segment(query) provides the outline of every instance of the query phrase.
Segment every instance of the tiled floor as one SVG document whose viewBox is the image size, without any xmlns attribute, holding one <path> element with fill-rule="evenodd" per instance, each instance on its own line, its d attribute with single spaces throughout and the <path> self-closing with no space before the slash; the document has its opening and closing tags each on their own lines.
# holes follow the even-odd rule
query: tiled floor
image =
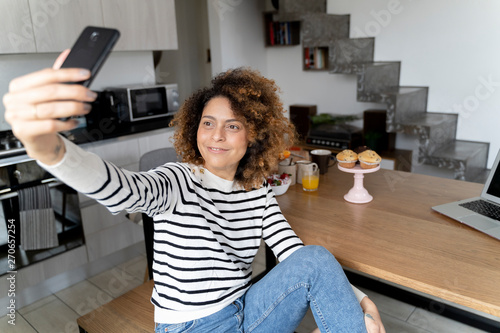
<svg viewBox="0 0 500 333">
<path fill-rule="evenodd" d="M 74 285 L 42 299 L 19 310 L 16 315 L 16 326 L 8 324 L 9 317 L 3 317 L 0 321 L 0 332 L 25 333 L 32 333 L 36 332 L 45 333 L 78 333 L 77 318 L 93 310 L 143 283 L 146 264 L 146 256 L 140 255 L 128 261 Z"/>
<path fill-rule="evenodd" d="M 146 264 L 146 259 L 144 255 L 140 255 L 128 261 L 40 300 L 21 309 L 17 313 L 15 326 L 8 324 L 8 316 L 0 319 L 0 332 L 25 333 L 32 333 L 36 332 L 45 333 L 79 333 L 76 321 L 78 317 L 91 311 L 141 284 L 143 280 Z M 384 324 L 388 333 L 427 333 L 431 332 L 448 333 L 465 333 L 484 332 L 456 322 L 367 290 L 363 290 L 377 305 L 381 313 Z M 309 311 L 296 333 L 309 333 L 315 328 L 314 321 L 311 313 Z M 258 258 L 254 267 L 254 271 L 260 271 L 263 267 L 263 259 Z"/>
</svg>

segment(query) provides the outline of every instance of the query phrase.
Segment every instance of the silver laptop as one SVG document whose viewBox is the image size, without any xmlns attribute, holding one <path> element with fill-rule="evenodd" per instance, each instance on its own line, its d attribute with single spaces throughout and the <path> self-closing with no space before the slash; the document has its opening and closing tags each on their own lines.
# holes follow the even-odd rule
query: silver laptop
<svg viewBox="0 0 500 333">
<path fill-rule="evenodd" d="M 500 240 L 500 168 L 499 164 L 500 158 L 500 151 L 499 151 L 480 196 L 432 207 L 432 209 L 467 225 Z"/>
</svg>

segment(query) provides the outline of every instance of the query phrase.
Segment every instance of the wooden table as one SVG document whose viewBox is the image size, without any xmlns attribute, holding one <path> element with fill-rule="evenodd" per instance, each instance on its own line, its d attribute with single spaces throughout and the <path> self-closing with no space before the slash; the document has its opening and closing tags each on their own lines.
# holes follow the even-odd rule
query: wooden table
<svg viewBox="0 0 500 333">
<path fill-rule="evenodd" d="M 364 186 L 374 198 L 372 202 L 365 204 L 354 204 L 346 202 L 343 197 L 354 184 L 353 175 L 341 172 L 335 165 L 326 174 L 320 176 L 320 186 L 318 192 L 304 192 L 300 184 L 291 186 L 285 194 L 277 198 L 284 214 L 299 237 L 307 244 L 323 245 L 332 252 L 344 267 L 408 288 L 496 316 L 500 316 L 500 241 L 494 239 L 433 211 L 431 206 L 479 195 L 483 185 L 382 169 L 374 173 L 365 175 Z M 150 281 L 76 320 L 82 332 L 153 332 L 154 320 L 153 316 L 154 310 L 150 300 L 154 281 Z"/>
<path fill-rule="evenodd" d="M 500 242 L 488 236 L 433 211 L 432 206 L 479 195 L 483 186 L 479 184 L 382 169 L 374 173 L 365 175 L 364 186 L 374 198 L 369 204 L 354 204 L 346 202 L 343 197 L 353 185 L 353 175 L 341 172 L 335 165 L 325 175 L 321 175 L 318 192 L 304 192 L 300 184 L 291 186 L 287 192 L 277 198 L 281 208 L 292 227 L 305 244 L 322 245 L 332 252 L 343 266 L 396 284 L 489 314 L 500 316 Z"/>
<path fill-rule="evenodd" d="M 77 319 L 78 324 L 81 332 L 106 332 L 110 333 L 127 332 L 133 333 L 140 332 L 145 332 L 149 333 L 154 332 L 154 307 L 150 301 L 154 283 L 152 279 L 121 296 Z"/>
</svg>

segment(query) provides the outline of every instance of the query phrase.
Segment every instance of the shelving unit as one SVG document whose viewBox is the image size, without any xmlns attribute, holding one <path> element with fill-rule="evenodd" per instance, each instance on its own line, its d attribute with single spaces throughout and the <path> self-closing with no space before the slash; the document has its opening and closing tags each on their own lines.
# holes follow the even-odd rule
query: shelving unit
<svg viewBox="0 0 500 333">
<path fill-rule="evenodd" d="M 303 70 L 307 71 L 310 70 L 328 70 L 329 66 L 328 67 L 329 59 L 329 47 L 303 47 Z"/>
<path fill-rule="evenodd" d="M 275 21 L 273 17 L 274 12 L 268 12 L 264 14 L 265 47 L 280 46 L 291 46 L 300 44 L 300 21 Z"/>
</svg>

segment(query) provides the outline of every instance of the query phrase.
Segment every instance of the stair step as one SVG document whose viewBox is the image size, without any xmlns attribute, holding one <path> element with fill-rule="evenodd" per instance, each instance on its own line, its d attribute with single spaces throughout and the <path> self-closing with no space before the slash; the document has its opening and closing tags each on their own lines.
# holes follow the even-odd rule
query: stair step
<svg viewBox="0 0 500 333">
<path fill-rule="evenodd" d="M 361 69 L 363 64 L 373 63 L 375 38 L 351 38 L 349 39 L 338 39 L 333 42 L 329 49 L 329 62 L 330 74 L 357 74 Z"/>
<path fill-rule="evenodd" d="M 298 0 L 279 0 L 279 12 L 272 18 L 276 21 L 298 21 L 302 20 L 302 16 L 307 13 L 326 13 L 326 1 L 322 0 L 310 0 L 306 1 Z"/>
<path fill-rule="evenodd" d="M 382 101 L 387 103 L 387 110 L 386 131 L 391 133 L 394 132 L 399 132 L 403 131 L 401 123 L 402 124 L 409 122 L 416 117 L 422 116 L 426 113 L 427 105 L 428 87 L 404 86 L 399 86 L 396 92 L 391 91 L 381 93 Z"/>
<path fill-rule="evenodd" d="M 429 156 L 425 162 L 425 164 L 434 165 L 443 168 L 453 169 L 455 173 L 455 179 L 473 181 L 485 171 L 487 162 L 489 147 L 489 143 L 485 142 L 480 142 L 460 140 L 456 140 L 436 150 Z"/>
<path fill-rule="evenodd" d="M 446 113 L 432 112 L 428 111 L 425 113 L 420 113 L 413 117 L 409 118 L 404 122 L 403 126 L 424 127 L 432 127 L 441 126 L 447 124 L 451 122 L 456 122 L 458 115 L 453 113 Z"/>
<path fill-rule="evenodd" d="M 389 94 L 397 93 L 399 87 L 400 71 L 400 62 L 374 62 L 372 63 L 363 64 L 361 71 L 357 73 L 357 101 L 362 102 L 376 102 L 381 103 L 386 102 L 385 98 Z"/>
<path fill-rule="evenodd" d="M 331 45 L 334 40 L 341 39 L 345 39 L 349 38 L 350 15 L 340 15 L 317 13 L 307 13 L 302 15 L 301 31 L 302 45 L 304 48 L 309 47 L 327 47 Z"/>
<path fill-rule="evenodd" d="M 432 155 L 433 157 L 437 157 L 445 159 L 454 160 L 465 161 L 476 154 L 480 151 L 484 149 L 485 150 L 489 148 L 489 143 L 485 142 L 481 142 L 461 140 L 455 140 L 455 141 L 446 146 L 444 146 L 440 149 L 435 151 Z"/>
<path fill-rule="evenodd" d="M 454 141 L 456 137 L 456 132 L 458 115 L 449 113 L 425 112 L 427 113 L 417 113 L 412 118 L 406 119 L 404 123 L 400 124 L 403 133 L 413 135 L 417 135 L 419 139 L 418 157 L 418 161 L 421 162 L 425 161 L 428 155 L 432 155 L 433 152 L 441 147 Z"/>
</svg>

